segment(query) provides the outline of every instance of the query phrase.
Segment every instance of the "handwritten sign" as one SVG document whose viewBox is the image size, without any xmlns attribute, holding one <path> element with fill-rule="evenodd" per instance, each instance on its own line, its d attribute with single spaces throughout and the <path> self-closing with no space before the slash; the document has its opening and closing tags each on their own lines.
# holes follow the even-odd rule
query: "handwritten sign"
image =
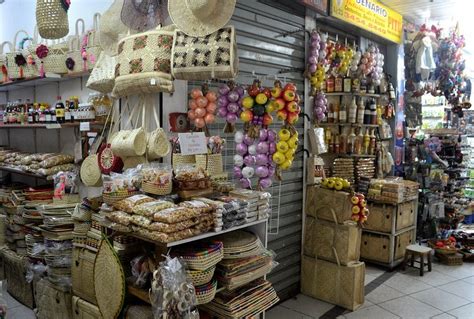
<svg viewBox="0 0 474 319">
<path fill-rule="evenodd" d="M 179 133 L 178 136 L 182 155 L 186 155 L 207 154 L 207 147 L 206 138 L 204 132 L 197 132 L 193 133 Z"/>
<path fill-rule="evenodd" d="M 387 7 L 375 0 L 335 0 L 331 2 L 331 16 L 335 17 L 373 33 L 398 44 L 402 42 L 403 24 L 403 16 Z"/>
</svg>

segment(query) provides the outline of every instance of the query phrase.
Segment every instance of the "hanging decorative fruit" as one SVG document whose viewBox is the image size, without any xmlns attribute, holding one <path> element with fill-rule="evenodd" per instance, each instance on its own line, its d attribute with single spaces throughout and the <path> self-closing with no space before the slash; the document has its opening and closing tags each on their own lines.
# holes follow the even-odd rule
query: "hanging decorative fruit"
<svg viewBox="0 0 474 319">
<path fill-rule="evenodd" d="M 249 94 L 242 99 L 242 111 L 240 114 L 240 118 L 245 124 L 244 128 L 248 135 L 254 138 L 259 137 L 259 130 L 262 128 L 266 128 L 273 123 L 273 118 L 271 114 L 272 108 L 270 105 L 272 102 L 272 89 L 261 87 L 261 82 L 258 80 L 254 80 L 253 84 L 248 87 L 247 92 Z"/>
<path fill-rule="evenodd" d="M 231 133 L 235 132 L 235 123 L 239 117 L 242 111 L 242 104 L 244 93 L 244 88 L 241 86 L 236 86 L 235 82 L 231 81 L 230 80 L 227 84 L 223 84 L 219 87 L 218 92 L 218 97 L 217 102 L 218 110 L 217 115 L 221 118 L 226 119 L 226 125 L 224 128 L 224 133 Z"/>
<path fill-rule="evenodd" d="M 369 211 L 367 207 L 367 203 L 364 195 L 360 193 L 356 193 L 352 196 L 351 200 L 352 206 L 352 217 L 351 215 L 352 220 L 359 223 L 360 224 L 362 224 L 367 221 Z"/>
<path fill-rule="evenodd" d="M 189 108 L 188 113 L 188 118 L 194 125 L 198 129 L 204 129 L 208 125 L 214 123 L 215 119 L 215 114 L 217 107 L 216 103 L 217 99 L 217 92 L 209 90 L 208 84 L 203 84 L 201 89 L 195 88 L 191 90 L 190 96 L 191 98 L 188 103 Z"/>
</svg>

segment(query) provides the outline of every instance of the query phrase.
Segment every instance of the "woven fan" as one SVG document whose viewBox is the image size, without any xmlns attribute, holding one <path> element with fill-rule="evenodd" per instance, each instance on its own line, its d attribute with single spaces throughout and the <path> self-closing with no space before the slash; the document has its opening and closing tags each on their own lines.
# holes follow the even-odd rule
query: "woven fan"
<svg viewBox="0 0 474 319">
<path fill-rule="evenodd" d="M 143 32 L 154 28 L 160 24 L 164 24 L 165 20 L 169 17 L 167 8 L 168 4 L 168 0 L 125 0 L 121 13 L 121 19 L 123 23 L 133 30 L 137 30 Z"/>
</svg>

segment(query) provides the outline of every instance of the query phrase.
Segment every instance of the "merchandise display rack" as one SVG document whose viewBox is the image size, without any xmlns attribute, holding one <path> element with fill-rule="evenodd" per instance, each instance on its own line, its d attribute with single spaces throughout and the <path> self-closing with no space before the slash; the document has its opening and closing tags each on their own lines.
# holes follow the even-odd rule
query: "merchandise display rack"
<svg viewBox="0 0 474 319">
<path fill-rule="evenodd" d="M 33 87 L 66 81 L 73 79 L 80 79 L 91 74 L 88 70 L 83 72 L 79 72 L 64 74 L 46 73 L 44 77 L 35 77 L 23 79 L 15 80 L 7 82 L 0 84 L 0 92 L 6 92 L 14 90 L 22 89 L 30 87 Z"/>
</svg>

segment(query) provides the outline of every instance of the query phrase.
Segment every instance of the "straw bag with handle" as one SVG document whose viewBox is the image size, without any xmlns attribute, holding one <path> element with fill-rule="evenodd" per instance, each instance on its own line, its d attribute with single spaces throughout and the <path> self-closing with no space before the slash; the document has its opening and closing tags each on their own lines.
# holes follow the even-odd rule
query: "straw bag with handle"
<svg viewBox="0 0 474 319">
<path fill-rule="evenodd" d="M 86 86 L 90 89 L 104 93 L 108 93 L 112 92 L 115 82 L 115 69 L 117 58 L 116 56 L 108 56 L 105 52 L 101 52 L 99 58 L 92 71 L 87 82 Z"/>
<path fill-rule="evenodd" d="M 46 39 L 58 39 L 63 37 L 67 35 L 69 31 L 69 25 L 67 12 L 69 8 L 69 1 L 55 0 L 37 0 L 36 7 L 36 20 L 38 27 L 39 32 L 41 36 Z"/>
<path fill-rule="evenodd" d="M 151 132 L 147 133 L 147 149 L 146 154 L 148 160 L 152 160 L 164 157 L 168 155 L 171 149 L 171 146 L 165 131 L 161 128 L 156 109 L 152 103 L 146 103 L 145 114 L 153 113 L 153 117 L 156 125 L 156 129 Z M 147 101 L 151 102 L 149 98 L 147 98 Z"/>
<path fill-rule="evenodd" d="M 47 49 L 47 53 L 42 59 L 45 72 L 55 73 L 59 74 L 63 74 L 68 73 L 68 70 L 66 64 L 67 55 L 69 50 L 69 46 L 66 42 L 58 41 L 53 41 L 46 45 Z"/>
<path fill-rule="evenodd" d="M 99 165 L 100 169 L 103 174 L 109 174 L 112 172 L 119 172 L 123 169 L 124 164 L 121 158 L 113 154 L 109 141 L 105 141 L 100 148 L 98 154 Z M 120 115 L 116 120 L 115 115 L 117 113 L 114 106 L 112 106 L 112 109 L 107 118 L 106 123 L 109 123 L 109 116 L 110 118 L 110 129 L 108 133 L 109 136 L 111 136 L 117 131 L 120 120 Z M 107 125 L 105 125 L 102 134 L 104 134 Z"/>
<path fill-rule="evenodd" d="M 206 80 L 215 78 L 220 79 L 228 79 L 235 78 L 238 72 L 238 61 L 236 37 L 234 26 L 226 26 L 207 36 L 203 37 L 197 37 L 189 36 L 180 30 L 175 30 L 172 53 L 171 64 L 171 71 L 172 75 L 175 79 L 190 80 Z"/>
<path fill-rule="evenodd" d="M 118 46 L 118 53 L 117 64 L 115 70 L 116 79 L 113 94 L 118 97 L 143 93 L 170 92 L 174 92 L 173 82 L 170 65 L 172 44 L 174 31 L 174 26 L 166 26 L 166 27 L 128 36 L 119 41 Z"/>
<path fill-rule="evenodd" d="M 83 45 L 85 45 L 84 51 L 85 51 L 87 57 L 86 70 L 92 70 L 96 64 L 102 49 L 100 45 L 99 32 L 99 22 L 101 17 L 100 13 L 95 13 L 93 19 L 93 29 L 88 32 L 84 38 Z"/>
<path fill-rule="evenodd" d="M 0 79 L 0 83 L 6 82 L 9 80 L 8 76 L 7 59 L 6 54 L 2 53 L 4 52 L 4 48 L 7 44 L 9 47 L 9 52 L 13 52 L 13 46 L 11 42 L 5 41 L 0 46 L 0 67 L 2 74 L 1 78 Z"/>
<path fill-rule="evenodd" d="M 141 156 L 145 154 L 146 150 L 146 134 L 144 128 L 140 126 L 140 128 L 122 130 L 113 135 L 110 141 L 112 152 L 117 156 L 123 158 Z M 141 97 L 138 105 L 135 106 L 131 112 L 128 120 L 124 127 L 125 128 L 129 126 L 133 127 L 132 122 L 136 117 L 136 123 L 135 127 L 137 126 L 139 117 L 141 112 L 143 112 L 143 100 Z"/>
<path fill-rule="evenodd" d="M 80 18 L 76 20 L 75 27 L 75 34 L 68 37 L 67 44 L 68 42 L 68 53 L 65 60 L 65 64 L 69 72 L 82 72 L 84 63 L 81 52 L 81 39 L 85 33 L 85 23 L 83 19 Z"/>
<path fill-rule="evenodd" d="M 7 63 L 8 69 L 8 74 L 11 79 L 17 79 L 21 78 L 32 77 L 38 75 L 38 70 L 35 64 L 33 64 L 34 60 L 29 61 L 28 54 L 25 55 L 23 54 L 28 52 L 23 52 L 24 47 L 24 43 L 29 40 L 32 41 L 33 39 L 29 36 L 27 32 L 23 30 L 19 30 L 15 35 L 13 41 L 13 50 L 6 54 Z M 19 35 L 22 34 L 26 35 L 19 44 Z"/>
<path fill-rule="evenodd" d="M 102 178 L 101 171 L 99 165 L 99 159 L 97 153 L 98 148 L 102 142 L 103 136 L 102 135 L 96 139 L 91 147 L 90 151 L 90 155 L 86 157 L 81 165 L 80 172 L 81 179 L 83 183 L 87 186 L 92 187 L 98 187 L 102 185 Z"/>
</svg>

